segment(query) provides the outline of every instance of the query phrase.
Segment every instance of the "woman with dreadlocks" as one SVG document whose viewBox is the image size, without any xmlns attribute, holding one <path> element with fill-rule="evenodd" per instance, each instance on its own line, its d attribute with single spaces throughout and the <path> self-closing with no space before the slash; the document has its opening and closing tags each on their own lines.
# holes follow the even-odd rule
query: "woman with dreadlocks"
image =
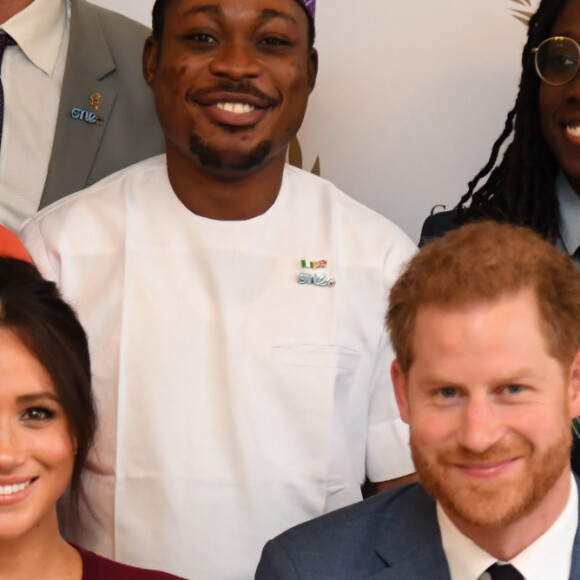
<svg viewBox="0 0 580 580">
<path fill-rule="evenodd" d="M 527 40 L 522 54 L 522 74 L 515 106 L 508 114 L 503 131 L 493 146 L 489 160 L 468 185 L 468 189 L 454 210 L 433 215 L 425 221 L 421 236 L 422 243 L 433 237 L 439 236 L 449 229 L 470 221 L 488 219 L 528 226 L 572 255 L 580 245 L 580 76 L 577 72 L 580 64 L 580 3 L 576 0 L 542 0 L 530 23 Z M 509 143 L 499 163 L 498 158 L 506 143 Z"/>
</svg>

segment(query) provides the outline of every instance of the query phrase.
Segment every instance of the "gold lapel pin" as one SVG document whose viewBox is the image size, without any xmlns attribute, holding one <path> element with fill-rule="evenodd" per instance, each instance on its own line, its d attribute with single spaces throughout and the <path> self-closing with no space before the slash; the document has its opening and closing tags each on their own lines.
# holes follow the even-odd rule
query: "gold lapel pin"
<svg viewBox="0 0 580 580">
<path fill-rule="evenodd" d="M 100 109 L 101 101 L 101 94 L 99 93 L 94 93 L 90 95 L 90 100 L 92 107 L 96 110 Z"/>
</svg>

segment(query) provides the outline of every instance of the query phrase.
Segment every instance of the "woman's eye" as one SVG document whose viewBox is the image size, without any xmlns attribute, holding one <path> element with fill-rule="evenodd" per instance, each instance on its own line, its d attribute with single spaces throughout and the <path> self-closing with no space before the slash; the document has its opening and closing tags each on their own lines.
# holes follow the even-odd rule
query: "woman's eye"
<svg viewBox="0 0 580 580">
<path fill-rule="evenodd" d="M 26 410 L 21 418 L 26 421 L 45 421 L 50 419 L 55 416 L 55 412 L 47 408 L 43 407 L 31 407 Z"/>
</svg>

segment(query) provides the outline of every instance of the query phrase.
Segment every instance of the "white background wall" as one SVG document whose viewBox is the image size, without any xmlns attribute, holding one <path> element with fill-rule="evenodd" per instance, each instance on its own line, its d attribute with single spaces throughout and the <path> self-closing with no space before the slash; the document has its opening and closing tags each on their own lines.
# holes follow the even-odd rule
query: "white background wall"
<svg viewBox="0 0 580 580">
<path fill-rule="evenodd" d="M 320 55 L 320 71 L 317 86 L 311 99 L 306 120 L 299 137 L 303 148 L 306 168 L 310 168 L 319 154 L 321 162 L 321 173 L 352 196 L 390 218 L 404 229 L 414 240 L 418 240 L 421 224 L 433 205 L 440 203 L 452 207 L 466 190 L 466 183 L 486 162 L 493 142 L 502 130 L 506 113 L 513 106 L 520 69 L 519 62 L 527 28 L 514 17 L 514 10 L 533 11 L 540 0 L 317 0 L 317 45 Z M 124 13 L 149 25 L 152 0 L 92 0 L 99 4 Z"/>
</svg>

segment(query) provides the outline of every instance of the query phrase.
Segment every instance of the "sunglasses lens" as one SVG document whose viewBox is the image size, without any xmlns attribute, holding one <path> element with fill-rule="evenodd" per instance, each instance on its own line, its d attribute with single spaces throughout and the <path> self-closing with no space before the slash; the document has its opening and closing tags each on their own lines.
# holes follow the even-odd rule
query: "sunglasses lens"
<svg viewBox="0 0 580 580">
<path fill-rule="evenodd" d="M 564 37 L 555 37 L 546 40 L 539 46 L 536 55 L 536 69 L 542 80 L 549 84 L 556 85 L 562 85 L 573 79 L 580 65 L 580 50 L 577 43 L 571 39 Z"/>
</svg>

